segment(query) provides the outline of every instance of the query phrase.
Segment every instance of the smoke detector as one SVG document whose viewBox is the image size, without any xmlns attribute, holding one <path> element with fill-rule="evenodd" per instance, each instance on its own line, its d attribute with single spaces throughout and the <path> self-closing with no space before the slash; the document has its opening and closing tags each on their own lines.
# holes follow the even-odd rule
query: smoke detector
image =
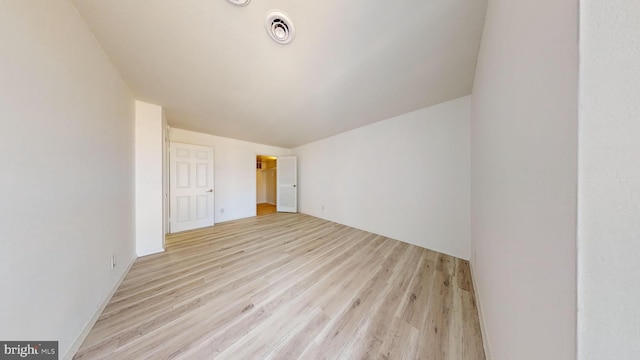
<svg viewBox="0 0 640 360">
<path fill-rule="evenodd" d="M 285 44 L 290 43 L 294 39 L 295 33 L 295 28 L 292 21 L 288 17 L 287 15 L 282 12 L 278 10 L 272 10 L 267 13 L 265 20 L 265 27 L 267 32 L 273 40 L 281 44 Z"/>
<path fill-rule="evenodd" d="M 249 4 L 250 0 L 227 0 L 231 3 L 237 6 L 245 6 Z"/>
</svg>

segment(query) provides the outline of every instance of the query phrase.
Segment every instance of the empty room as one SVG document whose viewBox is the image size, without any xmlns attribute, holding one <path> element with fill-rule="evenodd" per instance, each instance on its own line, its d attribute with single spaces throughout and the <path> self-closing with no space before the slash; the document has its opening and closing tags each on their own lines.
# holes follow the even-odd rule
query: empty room
<svg viewBox="0 0 640 360">
<path fill-rule="evenodd" d="M 637 266 L 640 245 L 640 3 L 635 0 L 401 0 L 397 1 L 185 0 L 0 0 L 0 218 L 0 359 L 440 359 L 445 360 L 640 359 L 640 291 Z"/>
</svg>

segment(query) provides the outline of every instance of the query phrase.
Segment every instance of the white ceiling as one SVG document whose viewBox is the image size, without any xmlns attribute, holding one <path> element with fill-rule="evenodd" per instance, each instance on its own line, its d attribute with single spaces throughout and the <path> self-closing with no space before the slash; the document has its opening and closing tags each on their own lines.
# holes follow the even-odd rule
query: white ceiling
<svg viewBox="0 0 640 360">
<path fill-rule="evenodd" d="M 260 143 L 290 148 L 361 126 L 469 94 L 472 86 L 486 4 L 486 0 L 315 0 L 303 1 L 281 0 L 252 0 L 247 7 L 237 7 L 224 0 L 72 0 L 137 99 L 163 106 L 170 124 L 175 127 Z M 296 36 L 292 43 L 283 46 L 271 40 L 264 28 L 264 15 L 271 9 L 278 9 L 288 14 L 295 24 Z"/>
</svg>

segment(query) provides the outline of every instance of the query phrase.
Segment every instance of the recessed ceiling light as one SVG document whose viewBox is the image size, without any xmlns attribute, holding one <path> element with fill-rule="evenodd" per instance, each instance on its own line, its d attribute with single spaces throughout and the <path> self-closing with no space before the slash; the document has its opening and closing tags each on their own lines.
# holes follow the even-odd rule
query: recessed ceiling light
<svg viewBox="0 0 640 360">
<path fill-rule="evenodd" d="M 267 32 L 273 40 L 281 44 L 285 44 L 290 43 L 294 39 L 295 35 L 295 28 L 292 21 L 288 17 L 287 15 L 280 11 L 276 10 L 272 10 L 267 13 L 265 20 L 265 27 Z"/>
<path fill-rule="evenodd" d="M 227 0 L 231 3 L 237 6 L 245 6 L 249 4 L 250 0 Z"/>
</svg>

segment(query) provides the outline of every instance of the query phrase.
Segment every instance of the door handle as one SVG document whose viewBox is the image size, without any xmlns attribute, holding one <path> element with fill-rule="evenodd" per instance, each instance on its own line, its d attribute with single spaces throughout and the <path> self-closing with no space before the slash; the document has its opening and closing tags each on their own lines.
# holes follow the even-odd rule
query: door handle
<svg viewBox="0 0 640 360">
<path fill-rule="evenodd" d="M 213 189 L 208 189 L 210 190 L 204 191 L 209 193 L 213 192 Z"/>
<path fill-rule="evenodd" d="M 295 188 L 297 185 L 291 185 Z"/>
</svg>

